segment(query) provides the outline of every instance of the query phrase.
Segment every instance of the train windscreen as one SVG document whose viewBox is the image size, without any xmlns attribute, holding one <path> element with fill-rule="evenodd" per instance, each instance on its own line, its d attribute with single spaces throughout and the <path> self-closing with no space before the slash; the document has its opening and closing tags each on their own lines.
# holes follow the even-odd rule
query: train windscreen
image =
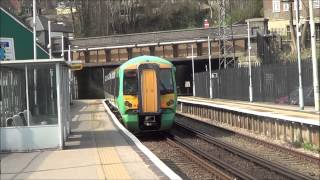
<svg viewBox="0 0 320 180">
<path fill-rule="evenodd" d="M 174 92 L 174 89 L 172 73 L 171 69 L 161 69 L 160 72 L 160 92 L 161 94 L 172 93 Z"/>
<path fill-rule="evenodd" d="M 137 74 L 136 70 L 127 70 L 129 71 L 125 71 L 124 75 L 123 92 L 124 95 L 136 95 L 138 90 L 137 75 Z"/>
</svg>

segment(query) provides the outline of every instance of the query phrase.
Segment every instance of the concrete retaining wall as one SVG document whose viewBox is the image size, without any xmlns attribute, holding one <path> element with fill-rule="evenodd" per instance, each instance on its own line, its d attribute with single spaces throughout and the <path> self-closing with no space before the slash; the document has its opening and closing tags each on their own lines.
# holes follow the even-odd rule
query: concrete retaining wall
<svg viewBox="0 0 320 180">
<path fill-rule="evenodd" d="M 55 148 L 55 149 L 60 147 L 60 143 L 59 138 L 60 138 L 59 131 L 59 125 L 47 125 L 45 126 L 41 126 L 19 127 L 4 127 L 0 128 L 0 151 L 19 152 L 35 150 L 46 149 L 51 148 Z"/>
<path fill-rule="evenodd" d="M 186 114 L 192 116 L 200 117 L 200 120 L 210 123 L 215 124 L 213 123 L 223 124 L 227 125 L 231 127 L 235 127 L 247 130 L 253 133 L 263 135 L 271 139 L 279 140 L 284 142 L 295 143 L 310 143 L 319 148 L 319 126 L 290 121 L 283 119 L 273 118 L 234 111 L 226 109 L 211 107 L 205 105 L 201 105 L 183 102 L 178 102 L 177 111 L 179 113 Z"/>
</svg>

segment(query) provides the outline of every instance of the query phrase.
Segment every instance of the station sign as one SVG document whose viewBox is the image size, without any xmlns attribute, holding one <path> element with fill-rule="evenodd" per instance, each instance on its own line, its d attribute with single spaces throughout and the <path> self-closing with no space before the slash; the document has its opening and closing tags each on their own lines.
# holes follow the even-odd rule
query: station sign
<svg viewBox="0 0 320 180">
<path fill-rule="evenodd" d="M 70 67 L 71 70 L 76 71 L 84 69 L 83 68 L 83 64 L 77 63 L 73 64 L 71 64 Z"/>
<path fill-rule="evenodd" d="M 218 78 L 218 73 L 212 73 L 211 76 L 213 78 Z"/>
<path fill-rule="evenodd" d="M 12 38 L 0 38 L 0 61 L 15 60 L 15 56 L 14 39 Z"/>
<path fill-rule="evenodd" d="M 84 69 L 83 68 L 83 62 L 81 61 L 75 60 L 73 61 L 68 61 L 69 67 L 72 71 L 76 71 Z"/>
<path fill-rule="evenodd" d="M 187 87 L 191 87 L 191 85 L 190 81 L 185 81 L 185 85 L 186 89 Z"/>
</svg>

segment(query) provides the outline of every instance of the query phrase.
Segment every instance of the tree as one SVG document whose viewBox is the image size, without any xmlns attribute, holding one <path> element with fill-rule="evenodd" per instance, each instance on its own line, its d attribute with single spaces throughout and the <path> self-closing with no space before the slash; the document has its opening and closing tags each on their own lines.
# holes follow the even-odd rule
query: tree
<svg viewBox="0 0 320 180">
<path fill-rule="evenodd" d="M 289 3 L 289 22 L 291 38 L 291 44 L 290 42 L 291 49 L 291 53 L 294 54 L 296 53 L 296 32 L 293 25 L 293 8 L 292 3 L 294 2 L 288 1 L 290 2 L 286 2 Z"/>
<path fill-rule="evenodd" d="M 308 3 L 303 3 L 302 8 L 303 6 L 303 16 L 305 20 L 304 24 L 303 25 L 302 33 L 301 38 L 301 48 L 304 49 L 306 48 L 306 44 L 308 33 L 309 21 L 310 17 L 309 10 L 309 3 L 307 2 Z"/>
<path fill-rule="evenodd" d="M 244 23 L 246 19 L 248 19 L 261 16 L 261 10 L 263 7 L 263 1 L 259 0 L 242 0 L 240 3 L 239 0 L 230 0 L 231 12 L 231 16 L 233 23 Z"/>
<path fill-rule="evenodd" d="M 131 33 L 165 30 L 180 29 L 185 28 L 202 27 L 203 19 L 210 17 L 210 24 L 215 24 L 218 20 L 219 4 L 219 0 L 139 0 L 73 0 L 78 13 L 74 13 L 74 24 L 76 35 L 81 37 Z M 255 17 L 261 8 L 258 4 L 259 0 L 242 0 L 239 2 L 239 0 L 226 0 L 234 3 L 232 16 L 239 22 L 243 21 L 247 18 Z M 243 4 L 241 10 L 237 10 L 240 3 Z M 240 13 L 242 9 L 245 12 Z"/>
</svg>

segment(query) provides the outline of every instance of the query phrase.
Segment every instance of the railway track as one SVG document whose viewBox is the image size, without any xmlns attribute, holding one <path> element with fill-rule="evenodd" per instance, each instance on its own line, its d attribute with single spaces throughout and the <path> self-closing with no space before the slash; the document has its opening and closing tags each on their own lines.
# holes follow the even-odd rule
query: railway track
<svg viewBox="0 0 320 180">
<path fill-rule="evenodd" d="M 312 159 L 310 156 L 302 157 L 302 153 L 297 156 L 293 156 L 287 149 L 287 148 L 279 150 L 277 146 L 272 146 L 269 144 L 264 145 L 263 142 L 246 137 L 238 135 L 229 131 L 224 130 L 201 122 L 188 120 L 188 118 L 182 118 L 181 116 L 177 116 L 176 122 L 176 126 L 173 132 L 174 134 L 178 133 L 178 136 L 182 136 L 185 134 L 192 134 L 203 141 L 213 144 L 234 154 L 237 156 L 242 157 L 254 163 L 258 166 L 260 166 L 282 176 L 286 179 L 317 179 L 319 176 L 319 159 L 317 162 L 317 158 Z M 185 139 L 192 138 L 194 137 L 183 137 Z M 183 133 L 179 133 L 182 129 Z"/>
<path fill-rule="evenodd" d="M 175 125 L 170 134 L 159 139 L 152 136 L 141 136 L 139 139 L 165 163 L 184 179 L 316 179 L 317 174 L 310 175 L 284 166 L 276 161 L 272 162 L 272 154 L 278 154 L 274 151 L 261 155 L 253 153 L 247 149 L 239 147 L 241 143 L 232 143 L 236 141 L 244 141 L 252 143 L 259 147 L 261 143 L 260 144 L 250 139 L 237 135 L 229 130 L 222 130 L 207 123 L 191 120 L 185 117 L 177 116 Z M 313 163 L 313 160 L 308 159 L 308 163 Z M 287 162 L 292 162 L 289 157 Z M 306 170 L 311 166 L 305 166 Z M 256 148 L 261 150 L 261 147 Z"/>
<path fill-rule="evenodd" d="M 144 136 L 139 138 L 141 141 L 166 164 L 172 169 L 181 177 L 184 179 L 205 179 L 228 180 L 232 180 L 236 178 L 227 174 L 223 172 L 216 167 L 209 163 L 203 159 L 197 156 L 191 151 L 187 148 L 180 144 L 175 140 L 171 139 L 167 134 L 162 134 L 160 138 L 158 133 L 156 136 L 152 135 L 148 137 Z"/>
<path fill-rule="evenodd" d="M 159 133 L 153 134 L 149 132 L 147 136 L 143 135 L 144 136 L 139 136 L 140 141 L 141 141 L 155 154 L 166 164 L 172 169 L 181 177 L 184 179 L 204 179 L 227 180 L 234 180 L 235 178 L 234 176 L 230 176 L 211 164 L 197 156 L 191 151 L 177 143 L 177 142 L 169 138 L 167 133 Z M 107 104 L 111 109 L 112 111 L 120 121 L 122 120 L 119 112 L 115 109 L 107 102 Z M 148 135 L 152 134 L 151 136 Z"/>
<path fill-rule="evenodd" d="M 214 130 L 223 131 L 225 133 L 229 132 L 231 134 L 247 141 L 267 147 L 274 150 L 279 151 L 286 154 L 289 154 L 303 161 L 308 161 L 311 163 L 316 164 L 320 167 L 320 159 L 316 157 L 299 151 L 293 150 L 284 146 L 282 146 L 272 143 L 244 134 L 221 127 L 202 120 L 200 121 L 191 116 L 187 115 L 176 115 L 176 116 L 178 120 L 185 119 L 193 119 L 191 120 L 197 124 L 197 125 L 210 127 L 211 129 L 214 128 Z"/>
</svg>

